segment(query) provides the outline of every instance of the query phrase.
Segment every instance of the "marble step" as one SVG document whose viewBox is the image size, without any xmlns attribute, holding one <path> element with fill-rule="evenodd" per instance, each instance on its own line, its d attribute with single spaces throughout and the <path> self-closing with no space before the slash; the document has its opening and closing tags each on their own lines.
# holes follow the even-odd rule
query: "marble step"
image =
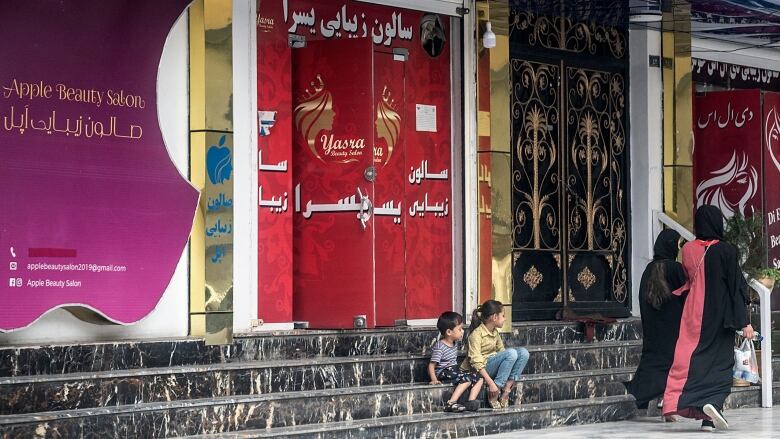
<svg viewBox="0 0 780 439">
<path fill-rule="evenodd" d="M 524 429 L 537 429 L 563 425 L 570 425 L 624 420 L 633 416 L 635 412 L 633 400 L 628 396 L 609 396 L 609 397 L 523 405 L 497 411 L 485 409 L 475 413 L 452 414 L 440 412 L 373 419 L 346 421 L 321 425 L 314 425 L 250 430 L 194 436 L 189 437 L 202 439 L 293 438 L 362 439 L 374 437 L 403 439 L 410 438 L 459 438 L 502 433 Z"/>
<path fill-rule="evenodd" d="M 403 384 L 297 392 L 150 403 L 103 408 L 60 411 L 30 414 L 0 416 L 0 437 L 33 437 L 36 431 L 56 432 L 63 437 L 82 437 L 87 432 L 96 437 L 151 437 L 163 434 L 173 436 L 211 433 L 247 429 L 268 428 L 437 412 L 442 411 L 442 399 L 450 393 L 451 385 Z M 630 369 L 619 369 L 612 371 L 582 371 L 554 374 L 540 374 L 523 377 L 513 399 L 516 405 L 620 395 L 625 395 L 625 390 L 621 382 L 631 377 Z"/>
<path fill-rule="evenodd" d="M 373 437 L 406 439 L 411 438 L 432 438 L 482 436 L 526 429 L 538 429 L 559 426 L 623 420 L 635 416 L 636 410 L 631 396 L 608 396 L 596 398 L 514 406 L 502 411 L 482 410 L 476 413 L 460 414 L 437 413 L 399 416 L 387 418 L 345 421 L 327 424 L 248 430 L 192 436 L 188 438 L 209 439 L 285 438 L 350 439 Z M 726 401 L 726 409 L 760 406 L 760 391 L 755 388 L 734 388 Z M 774 385 L 774 398 L 780 397 L 780 382 Z M 518 438 L 527 434 L 519 433 Z"/>
<path fill-rule="evenodd" d="M 418 355 L 393 355 L 395 356 L 346 357 L 275 361 L 232 363 L 71 374 L 0 378 L 0 415 L 111 406 L 181 399 L 191 399 L 248 394 L 257 394 L 377 385 L 410 383 L 428 381 L 426 368 L 429 357 Z M 587 344 L 528 346 L 531 355 L 525 373 L 529 374 L 636 367 L 641 353 L 641 340 Z"/>
<path fill-rule="evenodd" d="M 431 345 L 438 337 L 437 329 L 430 327 L 418 328 L 387 328 L 383 329 L 326 331 L 308 330 L 285 331 L 262 334 L 238 334 L 230 346 L 206 346 L 202 339 L 191 338 L 68 345 L 0 347 L 0 377 L 75 373 L 248 361 L 397 354 L 404 353 L 422 355 L 428 354 Z M 580 343 L 585 340 L 581 324 L 564 322 L 530 322 L 514 324 L 512 333 L 504 335 L 508 345 L 518 346 Z M 616 341 L 637 340 L 641 338 L 641 322 L 636 318 L 629 318 L 612 325 L 597 325 L 594 340 L 601 341 Z"/>
<path fill-rule="evenodd" d="M 754 385 L 747 387 L 733 387 L 732 392 L 727 398 L 724 403 L 724 409 L 728 410 L 740 408 L 753 408 L 761 406 L 761 386 Z M 775 407 L 780 406 L 780 382 L 776 380 L 773 384 L 773 404 Z M 661 416 L 661 411 L 653 402 L 648 409 L 648 416 Z"/>
</svg>

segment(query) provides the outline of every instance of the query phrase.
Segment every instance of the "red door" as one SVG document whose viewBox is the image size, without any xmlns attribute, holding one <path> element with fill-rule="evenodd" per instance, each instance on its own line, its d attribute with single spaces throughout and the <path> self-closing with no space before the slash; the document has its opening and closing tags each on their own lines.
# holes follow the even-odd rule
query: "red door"
<svg viewBox="0 0 780 439">
<path fill-rule="evenodd" d="M 293 116 L 293 176 L 295 191 L 295 211 L 293 217 L 293 255 L 294 259 L 293 314 L 295 321 L 307 321 L 312 328 L 347 328 L 353 326 L 353 316 L 365 316 L 367 328 L 376 325 L 374 290 L 375 283 L 374 242 L 375 227 L 373 213 L 374 189 L 369 170 L 374 164 L 374 125 L 373 50 L 371 39 L 360 39 L 307 42 L 306 48 L 293 49 L 292 62 Z"/>
<path fill-rule="evenodd" d="M 403 209 L 409 206 L 403 206 L 405 182 L 405 152 L 404 125 L 406 121 L 404 116 L 405 100 L 405 55 L 377 51 L 374 55 L 374 95 L 376 138 L 374 152 L 374 159 L 377 177 L 375 183 L 376 204 L 375 209 L 376 307 L 377 311 L 376 322 L 377 326 L 393 326 L 397 320 L 406 319 L 405 251 L 406 247 L 405 236 L 406 216 L 402 215 Z"/>
</svg>

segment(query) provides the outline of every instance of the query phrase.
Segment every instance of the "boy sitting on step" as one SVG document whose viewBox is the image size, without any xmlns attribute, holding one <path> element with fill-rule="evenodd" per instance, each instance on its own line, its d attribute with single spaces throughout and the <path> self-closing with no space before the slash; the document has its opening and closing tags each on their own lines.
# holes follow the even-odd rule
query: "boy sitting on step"
<svg viewBox="0 0 780 439">
<path fill-rule="evenodd" d="M 455 312 L 449 311 L 443 313 L 439 318 L 437 324 L 441 337 L 432 348 L 432 353 L 428 368 L 428 372 L 431 380 L 429 384 L 438 384 L 443 381 L 451 382 L 456 386 L 445 406 L 445 412 L 462 412 L 466 410 L 477 411 L 479 407 L 478 395 L 484 380 L 477 374 L 462 370 L 457 365 L 457 358 L 460 347 L 460 342 L 464 337 L 463 320 L 461 315 Z M 459 397 L 471 386 L 467 407 L 458 403 Z"/>
</svg>

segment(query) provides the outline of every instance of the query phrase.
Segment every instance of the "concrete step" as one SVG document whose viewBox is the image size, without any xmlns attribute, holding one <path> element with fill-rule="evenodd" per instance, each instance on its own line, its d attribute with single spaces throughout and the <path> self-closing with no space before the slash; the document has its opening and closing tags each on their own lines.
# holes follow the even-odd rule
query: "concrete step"
<svg viewBox="0 0 780 439">
<path fill-rule="evenodd" d="M 447 385 L 400 384 L 258 395 L 250 395 L 127 405 L 113 407 L 58 411 L 0 417 L 0 437 L 34 437 L 36 431 L 56 432 L 63 437 L 81 437 L 88 433 L 94 437 L 147 437 L 191 435 L 248 429 L 275 428 L 289 426 L 440 412 L 442 408 L 442 397 L 448 397 L 452 387 Z M 514 405 L 522 405 L 620 395 L 626 395 L 621 382 L 630 378 L 630 369 L 617 369 L 613 371 L 580 371 L 550 374 L 539 374 L 523 377 L 516 392 Z"/>
<path fill-rule="evenodd" d="M 345 357 L 402 354 L 427 355 L 433 342 L 438 338 L 438 332 L 432 327 L 418 328 L 387 328 L 383 329 L 326 331 L 306 330 L 287 331 L 259 334 L 237 334 L 232 344 L 224 346 L 206 346 L 204 340 L 195 338 L 41 346 L 12 346 L 0 347 L 0 377 L 60 374 L 209 364 L 235 362 L 277 360 L 328 357 Z M 584 337 L 581 324 L 565 322 L 530 322 L 515 324 L 511 333 L 504 336 L 508 345 L 515 346 L 583 343 Z M 614 325 L 597 325 L 595 332 L 595 341 L 628 341 L 641 339 L 641 322 L 635 318 L 621 320 Z"/>
<path fill-rule="evenodd" d="M 276 361 L 211 364 L 199 366 L 183 366 L 87 373 L 0 378 L 0 415 L 114 406 L 183 399 L 194 399 L 251 394 L 259 394 L 422 382 L 428 381 L 426 368 L 429 357 L 420 355 L 391 355 L 392 356 L 345 357 Z M 531 374 L 636 367 L 641 353 L 641 340 L 584 344 L 529 346 L 531 354 L 525 375 Z"/>
</svg>

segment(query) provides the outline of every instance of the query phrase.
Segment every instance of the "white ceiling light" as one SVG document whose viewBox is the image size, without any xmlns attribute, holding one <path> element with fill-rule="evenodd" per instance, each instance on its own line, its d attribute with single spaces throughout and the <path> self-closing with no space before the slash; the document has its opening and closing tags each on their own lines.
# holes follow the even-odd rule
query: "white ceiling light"
<svg viewBox="0 0 780 439">
<path fill-rule="evenodd" d="M 488 49 L 496 47 L 496 35 L 492 30 L 492 26 L 489 20 L 486 24 L 486 29 L 483 35 L 483 46 Z"/>
</svg>

